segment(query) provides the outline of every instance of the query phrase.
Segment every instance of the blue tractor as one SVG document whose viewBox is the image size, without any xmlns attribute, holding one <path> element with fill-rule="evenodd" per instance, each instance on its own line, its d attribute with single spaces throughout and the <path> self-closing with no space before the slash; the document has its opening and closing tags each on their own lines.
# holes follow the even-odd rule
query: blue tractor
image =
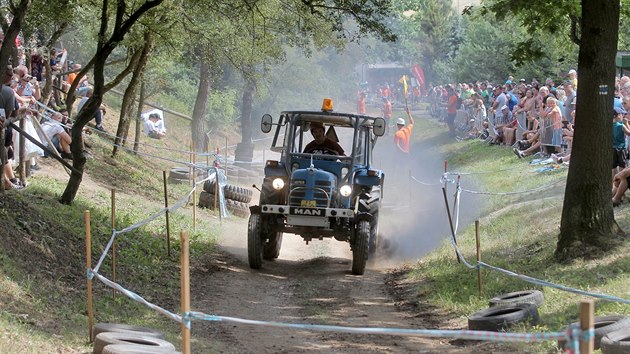
<svg viewBox="0 0 630 354">
<path fill-rule="evenodd" d="M 372 166 L 372 151 L 377 139 L 385 133 L 385 119 L 355 114 L 333 112 L 331 100 L 325 98 L 322 111 L 286 111 L 281 113 L 278 122 L 274 123 L 272 116 L 267 114 L 262 117 L 261 128 L 266 134 L 276 127 L 271 150 L 281 154 L 280 160 L 267 160 L 264 169 L 264 178 L 260 191 L 259 205 L 252 206 L 248 227 L 248 257 L 250 268 L 261 269 L 264 260 L 273 260 L 279 257 L 283 234 L 289 233 L 301 236 L 307 243 L 314 239 L 332 238 L 349 243 L 353 254 L 352 272 L 360 276 L 364 273 L 368 257 L 374 255 L 379 244 L 378 221 L 383 189 L 384 173 Z M 332 154 L 326 151 L 304 152 L 305 148 L 312 139 L 315 127 L 323 128 L 326 138 L 345 148 L 343 154 Z"/>
</svg>

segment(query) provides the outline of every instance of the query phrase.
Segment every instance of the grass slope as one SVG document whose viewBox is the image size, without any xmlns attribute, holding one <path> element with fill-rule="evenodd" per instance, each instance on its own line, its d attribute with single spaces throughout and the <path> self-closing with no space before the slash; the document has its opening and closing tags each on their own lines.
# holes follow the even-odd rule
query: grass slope
<svg viewBox="0 0 630 354">
<path fill-rule="evenodd" d="M 630 257 L 630 243 L 628 238 L 612 251 L 593 260 L 576 260 L 570 264 L 558 264 L 553 257 L 559 230 L 567 168 L 561 168 L 548 172 L 535 171 L 539 166 L 528 165 L 532 158 L 518 160 L 509 148 L 488 145 L 479 141 L 458 142 L 445 136 L 446 128 L 426 119 L 421 121 L 417 143 L 432 147 L 448 160 L 451 171 L 484 172 L 479 174 L 462 175 L 462 186 L 479 191 L 504 192 L 533 190 L 545 186 L 553 186 L 547 190 L 515 195 L 484 195 L 486 201 L 480 222 L 481 259 L 486 263 L 521 274 L 573 288 L 630 299 Z M 539 309 L 542 323 L 536 328 L 520 328 L 521 331 L 557 331 L 570 323 L 578 320 L 578 303 L 584 296 L 526 282 L 486 268 L 482 269 L 483 281 L 483 292 L 480 296 L 477 281 L 477 271 L 457 262 L 451 244 L 446 242 L 442 247 L 410 266 L 406 271 L 405 281 L 412 284 L 416 298 L 449 312 L 452 320 L 449 325 L 458 328 L 466 328 L 468 315 L 487 307 L 489 298 L 508 292 L 529 289 L 543 290 L 545 302 Z M 472 264 L 476 264 L 475 225 L 470 225 L 457 235 L 458 246 L 464 257 Z M 630 306 L 614 302 L 596 300 L 596 315 L 621 314 L 630 315 Z M 514 344 L 516 352 L 556 352 L 555 343 L 547 342 L 540 344 Z M 615 209 L 616 220 L 624 230 L 630 230 L 630 209 L 627 203 Z M 462 199 L 470 195 L 463 192 Z"/>
</svg>

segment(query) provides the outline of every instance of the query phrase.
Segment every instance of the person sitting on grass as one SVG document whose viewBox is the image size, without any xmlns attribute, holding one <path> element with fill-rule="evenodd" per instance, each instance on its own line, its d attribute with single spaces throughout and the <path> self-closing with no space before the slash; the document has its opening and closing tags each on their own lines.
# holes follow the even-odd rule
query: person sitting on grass
<svg viewBox="0 0 630 354">
<path fill-rule="evenodd" d="M 539 151 L 540 151 L 540 130 L 530 131 L 524 132 L 525 139 L 517 142 L 520 147 L 514 147 L 513 151 L 519 159 L 528 156 L 532 155 Z"/>
<path fill-rule="evenodd" d="M 628 189 L 629 183 L 628 179 L 630 178 L 630 167 L 626 167 L 614 176 L 613 180 L 613 184 L 612 193 L 613 194 L 612 201 L 614 207 L 620 205 L 623 197 L 625 193 Z"/>
<path fill-rule="evenodd" d="M 497 144 L 506 143 L 506 145 L 509 141 L 511 146 L 515 138 L 512 136 L 515 131 L 511 129 L 513 122 L 513 117 L 512 113 L 507 105 L 503 105 L 500 111 L 501 113 L 496 115 L 495 128 L 497 134 L 491 144 Z M 507 130 L 504 129 L 507 128 Z"/>
<path fill-rule="evenodd" d="M 156 113 L 151 113 L 145 121 L 144 126 L 145 133 L 151 138 L 156 139 L 160 139 L 166 136 L 166 130 L 163 125 L 161 119 L 160 115 Z"/>
<path fill-rule="evenodd" d="M 41 124 L 42 130 L 46 136 L 52 143 L 54 147 L 60 154 L 63 159 L 72 159 L 72 155 L 70 149 L 70 145 L 72 141 L 71 137 L 65 129 L 62 123 L 65 117 L 61 113 L 57 112 L 52 115 L 52 120 L 48 120 Z M 47 140 L 43 143 L 50 148 L 53 148 L 48 145 Z"/>
</svg>

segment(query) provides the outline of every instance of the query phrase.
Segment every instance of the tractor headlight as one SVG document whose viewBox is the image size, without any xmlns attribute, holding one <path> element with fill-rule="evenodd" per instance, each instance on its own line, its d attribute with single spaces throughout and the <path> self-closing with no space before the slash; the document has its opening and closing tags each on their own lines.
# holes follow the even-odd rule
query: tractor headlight
<svg viewBox="0 0 630 354">
<path fill-rule="evenodd" d="M 283 179 L 281 178 L 277 178 L 273 180 L 272 185 L 275 190 L 280 190 L 284 187 L 285 183 Z"/>
<path fill-rule="evenodd" d="M 352 192 L 352 188 L 348 185 L 343 185 L 340 189 L 340 194 L 344 197 L 348 197 L 350 196 Z"/>
</svg>

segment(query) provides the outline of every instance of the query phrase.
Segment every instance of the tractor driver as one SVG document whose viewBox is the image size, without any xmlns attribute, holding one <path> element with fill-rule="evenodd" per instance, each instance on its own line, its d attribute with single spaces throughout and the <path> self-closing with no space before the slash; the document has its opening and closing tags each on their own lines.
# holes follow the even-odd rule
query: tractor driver
<svg viewBox="0 0 630 354">
<path fill-rule="evenodd" d="M 325 134 L 325 129 L 322 123 L 316 122 L 310 122 L 310 130 L 314 140 L 307 144 L 304 149 L 303 153 L 319 154 L 336 155 L 341 155 L 345 156 L 343 148 L 336 142 L 328 138 Z"/>
</svg>

